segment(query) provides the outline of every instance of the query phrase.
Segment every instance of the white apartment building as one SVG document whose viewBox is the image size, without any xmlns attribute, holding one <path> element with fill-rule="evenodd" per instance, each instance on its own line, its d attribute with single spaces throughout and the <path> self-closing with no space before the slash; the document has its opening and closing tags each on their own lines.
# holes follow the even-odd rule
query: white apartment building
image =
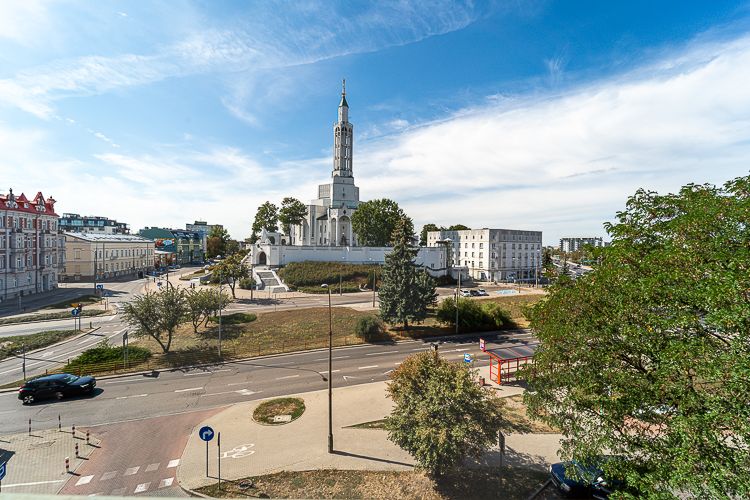
<svg viewBox="0 0 750 500">
<path fill-rule="evenodd" d="M 15 300 L 20 305 L 22 296 L 52 290 L 57 287 L 58 273 L 64 262 L 64 249 L 61 235 L 58 234 L 58 217 L 54 209 L 55 200 L 51 197 L 45 199 L 40 191 L 33 199 L 28 199 L 23 193 L 17 197 L 11 189 L 8 195 L 0 195 L 0 303 Z"/>
<path fill-rule="evenodd" d="M 143 278 L 147 272 L 153 269 L 154 264 L 155 250 L 154 241 L 139 236 L 120 234 L 65 233 L 65 247 L 66 253 L 69 257 L 62 272 L 62 278 L 66 281 L 96 281 L 122 277 Z"/>
<path fill-rule="evenodd" d="M 455 231 L 431 231 L 427 233 L 427 246 L 445 246 L 449 249 L 451 266 L 460 266 L 468 268 L 470 277 L 480 281 L 506 281 L 521 280 L 530 281 L 535 279 L 540 271 L 542 246 L 542 232 L 505 229 L 492 229 L 485 228 Z"/>
<path fill-rule="evenodd" d="M 595 247 L 600 247 L 605 246 L 602 237 L 567 237 L 560 240 L 560 250 L 566 253 L 575 252 L 581 249 L 585 245 L 589 245 Z"/>
</svg>

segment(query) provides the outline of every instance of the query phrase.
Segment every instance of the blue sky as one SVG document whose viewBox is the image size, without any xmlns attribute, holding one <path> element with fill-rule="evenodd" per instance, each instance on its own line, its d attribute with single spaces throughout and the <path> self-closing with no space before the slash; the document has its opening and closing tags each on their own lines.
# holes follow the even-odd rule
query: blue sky
<svg viewBox="0 0 750 500">
<path fill-rule="evenodd" d="M 257 205 L 291 195 L 308 202 L 331 173 L 332 132 L 342 77 L 346 79 L 355 137 L 354 172 L 363 200 L 386 196 L 395 199 L 419 225 L 429 223 L 542 230 L 547 244 L 567 235 L 604 235 L 603 227 L 638 187 L 672 192 L 687 182 L 718 183 L 749 173 L 750 133 L 750 7 L 747 2 L 547 2 L 543 1 L 473 2 L 217 2 L 91 2 L 0 1 L 0 175 L 7 189 L 55 196 L 60 211 L 104 215 L 130 223 L 134 229 L 150 225 L 180 227 L 196 218 L 225 224 L 236 239 L 246 237 Z"/>
</svg>

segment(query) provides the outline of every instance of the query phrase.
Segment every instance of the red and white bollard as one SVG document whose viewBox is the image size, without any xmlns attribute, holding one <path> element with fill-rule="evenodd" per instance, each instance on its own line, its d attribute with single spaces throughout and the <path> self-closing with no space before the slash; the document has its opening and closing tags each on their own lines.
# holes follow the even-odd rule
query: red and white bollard
<svg viewBox="0 0 750 500">
<path fill-rule="evenodd" d="M 76 428 L 75 430 L 75 425 L 72 425 L 72 434 L 75 439 Z"/>
<path fill-rule="evenodd" d="M 68 473 L 70 472 L 69 465 L 69 457 L 65 457 L 65 469 L 66 473 Z"/>
<path fill-rule="evenodd" d="M 75 457 L 78 458 L 79 458 L 79 447 L 78 443 L 75 443 Z"/>
<path fill-rule="evenodd" d="M 89 445 L 90 443 L 90 434 L 89 430 L 86 430 L 86 444 Z"/>
</svg>

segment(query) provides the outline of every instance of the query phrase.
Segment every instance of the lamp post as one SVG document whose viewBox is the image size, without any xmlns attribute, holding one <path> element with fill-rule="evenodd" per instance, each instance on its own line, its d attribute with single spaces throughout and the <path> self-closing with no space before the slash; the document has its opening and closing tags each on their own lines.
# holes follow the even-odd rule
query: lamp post
<svg viewBox="0 0 750 500">
<path fill-rule="evenodd" d="M 329 454 L 333 453 L 333 437 L 332 414 L 332 319 L 331 296 L 331 288 L 327 283 L 320 286 L 326 288 L 328 292 L 329 325 L 329 345 L 328 368 L 328 452 Z"/>
<path fill-rule="evenodd" d="M 221 350 L 222 330 L 222 320 L 223 298 L 223 284 L 221 281 L 219 290 L 220 294 L 219 305 L 219 319 L 218 342 L 218 356 L 220 360 L 222 356 Z"/>
</svg>

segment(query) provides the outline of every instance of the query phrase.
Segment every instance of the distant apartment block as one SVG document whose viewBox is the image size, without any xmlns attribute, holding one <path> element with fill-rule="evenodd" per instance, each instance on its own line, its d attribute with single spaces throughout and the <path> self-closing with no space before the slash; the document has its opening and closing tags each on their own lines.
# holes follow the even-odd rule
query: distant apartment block
<svg viewBox="0 0 750 500">
<path fill-rule="evenodd" d="M 94 281 L 105 280 L 122 277 L 141 278 L 154 267 L 155 252 L 154 241 L 134 235 L 120 234 L 74 233 L 64 233 L 66 255 L 71 256 L 66 261 L 62 274 L 65 281 Z"/>
<path fill-rule="evenodd" d="M 506 229 L 483 229 L 431 231 L 427 233 L 427 246 L 446 246 L 449 251 L 448 259 L 452 266 L 467 267 L 471 278 L 482 281 L 495 281 L 532 280 L 537 277 L 541 263 L 542 232 Z"/>
<path fill-rule="evenodd" d="M 23 193 L 17 197 L 11 189 L 8 195 L 0 195 L 0 302 L 16 300 L 25 295 L 38 293 L 55 289 L 57 285 L 59 272 L 64 262 L 64 248 L 62 236 L 58 234 L 58 216 L 54 209 L 55 200 L 51 197 L 45 199 L 40 191 L 33 199 L 28 199 Z"/>
<path fill-rule="evenodd" d="M 560 239 L 560 245 L 559 247 L 560 251 L 567 253 L 579 251 L 584 245 L 589 245 L 595 247 L 601 247 L 605 246 L 602 237 L 568 237 Z"/>
<path fill-rule="evenodd" d="M 130 234 L 129 224 L 118 222 L 109 218 L 100 216 L 82 216 L 78 214 L 68 213 L 64 213 L 60 219 L 59 224 L 62 232 L 85 233 L 112 234 Z"/>
<path fill-rule="evenodd" d="M 223 229 L 223 225 L 219 224 L 209 224 L 205 221 L 194 221 L 194 224 L 186 224 L 186 230 L 190 232 L 195 232 L 200 234 L 202 238 L 202 249 L 204 253 L 207 251 L 207 242 L 208 236 L 213 229 L 216 228 Z"/>
<path fill-rule="evenodd" d="M 205 239 L 201 233 L 194 231 L 153 227 L 147 227 L 139 231 L 139 235 L 144 238 L 151 240 L 156 249 L 155 256 L 155 263 L 156 267 L 161 267 L 174 264 L 185 265 L 202 262 L 205 258 Z"/>
</svg>

